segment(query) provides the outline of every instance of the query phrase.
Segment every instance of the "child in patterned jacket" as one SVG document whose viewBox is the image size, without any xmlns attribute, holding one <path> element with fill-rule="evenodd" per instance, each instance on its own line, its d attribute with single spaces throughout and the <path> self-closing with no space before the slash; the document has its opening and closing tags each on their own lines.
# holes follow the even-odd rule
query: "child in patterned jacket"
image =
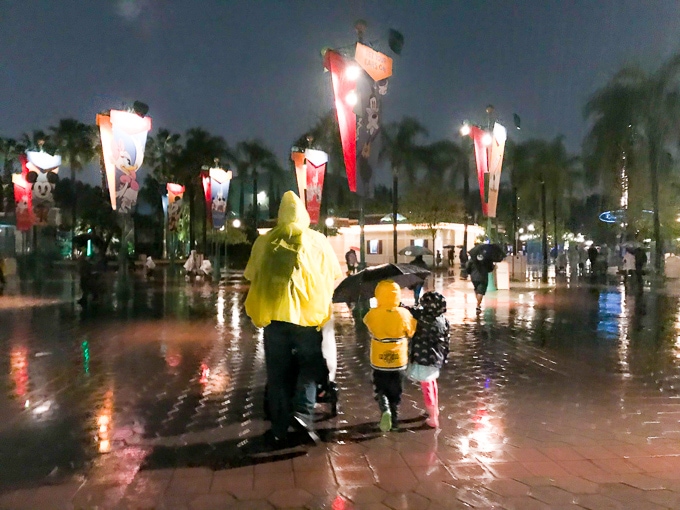
<svg viewBox="0 0 680 510">
<path fill-rule="evenodd" d="M 439 422 L 438 387 L 437 382 L 441 368 L 445 362 L 449 352 L 450 328 L 449 321 L 443 316 L 447 309 L 445 297 L 437 292 L 429 291 L 420 298 L 419 305 L 408 309 L 417 321 L 416 331 L 410 342 L 409 365 L 407 374 L 410 379 L 420 383 L 423 395 L 425 407 L 428 414 L 426 422 L 430 427 L 439 428 Z"/>
</svg>

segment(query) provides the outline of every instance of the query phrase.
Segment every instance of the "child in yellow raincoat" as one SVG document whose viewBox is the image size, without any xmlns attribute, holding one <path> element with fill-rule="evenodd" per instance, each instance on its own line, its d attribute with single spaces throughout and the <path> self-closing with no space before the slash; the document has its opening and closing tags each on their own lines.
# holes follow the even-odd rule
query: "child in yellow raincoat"
<svg viewBox="0 0 680 510">
<path fill-rule="evenodd" d="M 408 363 L 408 342 L 415 332 L 417 322 L 406 308 L 399 306 L 401 299 L 401 289 L 396 283 L 390 280 L 378 282 L 375 292 L 377 307 L 369 311 L 363 319 L 371 335 L 370 360 L 373 371 L 373 382 L 375 395 L 381 412 L 380 427 L 381 431 L 386 432 L 397 427 L 398 409 L 402 393 L 402 377 Z"/>
</svg>

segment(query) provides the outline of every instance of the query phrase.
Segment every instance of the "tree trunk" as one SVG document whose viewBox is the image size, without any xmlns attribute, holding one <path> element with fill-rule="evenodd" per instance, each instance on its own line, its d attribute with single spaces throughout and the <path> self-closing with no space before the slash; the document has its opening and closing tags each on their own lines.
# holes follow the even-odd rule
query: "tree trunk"
<svg viewBox="0 0 680 510">
<path fill-rule="evenodd" d="M 393 171 L 393 178 L 392 201 L 392 205 L 393 235 L 393 256 L 395 265 L 398 261 L 398 246 L 397 225 L 398 203 L 398 173 L 395 171 Z"/>
<path fill-rule="evenodd" d="M 512 188 L 513 195 L 512 208 L 513 213 L 512 228 L 513 255 L 517 255 L 519 247 L 518 238 L 517 231 L 518 233 L 518 204 L 517 189 L 515 185 Z"/>
<path fill-rule="evenodd" d="M 468 233 L 469 211 L 469 175 L 470 171 L 469 160 L 469 155 L 468 159 L 465 164 L 464 169 L 463 195 L 464 199 L 464 223 L 463 244 L 463 248 L 467 253 L 468 239 Z"/>
<path fill-rule="evenodd" d="M 192 182 L 190 181 L 187 186 L 187 190 L 189 195 L 189 233 L 190 241 L 189 239 L 190 250 L 195 249 L 196 243 L 195 232 L 194 228 L 195 210 L 195 206 L 194 187 Z"/>
<path fill-rule="evenodd" d="M 554 245 L 557 252 L 559 249 L 558 231 L 557 220 L 557 191 L 554 191 L 553 198 L 553 210 L 554 232 Z"/>
<path fill-rule="evenodd" d="M 542 282 L 547 284 L 548 278 L 548 253 L 547 230 L 546 196 L 545 181 L 541 178 L 541 192 L 542 224 Z"/>
<path fill-rule="evenodd" d="M 259 205 L 257 200 L 258 177 L 256 168 L 253 168 L 253 212 L 254 230 L 257 231 L 258 222 L 259 216 Z"/>
<path fill-rule="evenodd" d="M 656 130 L 650 130 L 649 158 L 650 168 L 650 179 L 653 209 L 653 233 L 655 245 L 654 262 L 654 267 L 658 277 L 663 275 L 663 241 L 660 230 L 659 205 L 659 197 L 658 174 L 660 158 L 658 143 L 659 137 Z"/>
<path fill-rule="evenodd" d="M 69 155 L 71 180 L 73 187 L 72 219 L 72 225 L 71 229 L 72 233 L 71 237 L 72 241 L 76 234 L 77 214 L 77 201 L 78 197 L 76 181 L 75 177 L 76 171 L 73 154 Z M 72 256 L 75 256 L 75 248 L 72 243 Z"/>
</svg>

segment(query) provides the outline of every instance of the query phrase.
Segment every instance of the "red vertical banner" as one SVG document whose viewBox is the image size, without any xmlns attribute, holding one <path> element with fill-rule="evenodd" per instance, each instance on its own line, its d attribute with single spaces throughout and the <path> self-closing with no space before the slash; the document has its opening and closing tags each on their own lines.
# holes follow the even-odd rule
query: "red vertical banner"
<svg viewBox="0 0 680 510">
<path fill-rule="evenodd" d="M 299 192 L 298 195 L 301 199 L 305 200 L 306 183 L 306 179 L 305 156 L 304 152 L 292 151 L 291 154 L 291 159 L 293 162 L 295 167 L 296 177 Z"/>
<path fill-rule="evenodd" d="M 488 205 L 485 196 L 485 179 L 484 175 L 488 172 L 488 146 L 491 139 L 491 135 L 476 126 L 472 126 L 470 134 L 473 140 L 475 151 L 475 156 L 477 169 L 477 173 L 481 200 L 482 212 L 485 216 L 488 215 Z"/>
<path fill-rule="evenodd" d="M 311 223 L 317 224 L 319 220 L 321 206 L 323 186 L 326 167 L 328 160 L 328 154 L 322 151 L 309 149 L 305 151 L 307 179 L 306 186 L 307 190 L 306 197 L 306 205 L 310 218 Z"/>
<path fill-rule="evenodd" d="M 12 179 L 14 187 L 15 208 L 16 226 L 19 231 L 29 231 L 34 224 L 32 205 L 32 185 L 20 174 L 13 174 Z"/>
<path fill-rule="evenodd" d="M 337 116 L 340 133 L 344 159 L 350 191 L 356 192 L 356 116 L 354 108 L 358 100 L 356 89 L 356 74 L 346 72 L 349 67 L 357 66 L 354 62 L 346 59 L 338 53 L 332 50 L 327 50 L 324 56 L 324 67 L 330 71 L 331 76 Z"/>
<path fill-rule="evenodd" d="M 211 184 L 210 175 L 208 171 L 201 171 L 201 179 L 204 192 L 204 196 L 206 211 L 210 211 L 212 202 Z"/>
</svg>

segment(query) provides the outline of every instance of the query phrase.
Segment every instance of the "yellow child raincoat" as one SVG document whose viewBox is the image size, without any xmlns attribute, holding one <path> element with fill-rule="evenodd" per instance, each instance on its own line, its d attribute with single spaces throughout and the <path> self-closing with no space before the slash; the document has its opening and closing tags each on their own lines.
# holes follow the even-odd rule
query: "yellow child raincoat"
<svg viewBox="0 0 680 510">
<path fill-rule="evenodd" d="M 252 283 L 245 304 L 246 312 L 256 327 L 265 327 L 273 321 L 286 322 L 306 327 L 323 325 L 330 318 L 330 306 L 334 289 L 334 283 L 342 274 L 339 262 L 330 244 L 324 235 L 309 228 L 310 218 L 303 203 L 294 192 L 288 191 L 283 196 L 279 210 L 277 226 L 255 241 L 244 275 Z"/>
<path fill-rule="evenodd" d="M 379 370 L 401 370 L 407 367 L 408 359 L 408 339 L 412 337 L 415 332 L 417 322 L 407 309 L 399 306 L 401 298 L 401 290 L 398 284 L 390 280 L 378 282 L 375 292 L 377 307 L 369 311 L 364 318 L 364 322 L 368 328 L 371 335 L 370 362 L 373 368 Z"/>
</svg>

